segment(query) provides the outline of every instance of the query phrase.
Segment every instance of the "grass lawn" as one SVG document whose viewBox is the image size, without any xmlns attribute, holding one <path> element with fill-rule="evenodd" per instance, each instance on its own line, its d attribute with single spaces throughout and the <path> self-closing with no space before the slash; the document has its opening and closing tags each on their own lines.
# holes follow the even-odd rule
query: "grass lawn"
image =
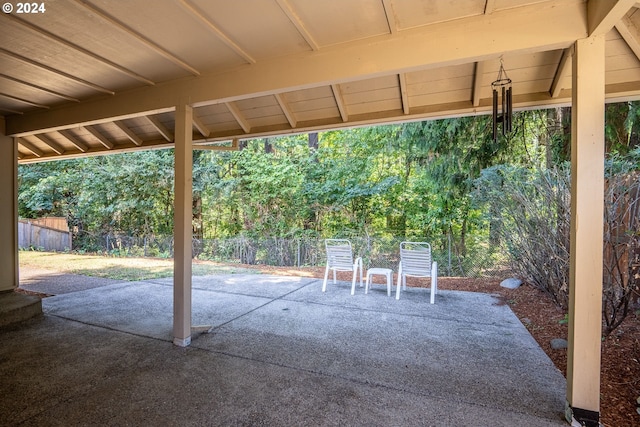
<svg viewBox="0 0 640 427">
<path fill-rule="evenodd" d="M 168 277 L 173 276 L 173 259 L 137 258 L 125 258 L 96 255 L 31 251 L 19 251 L 19 263 L 21 267 L 52 270 L 60 272 L 121 280 L 134 281 Z M 206 261 L 193 261 L 193 276 L 200 276 L 214 274 L 260 273 L 258 270 L 237 267 Z"/>
</svg>

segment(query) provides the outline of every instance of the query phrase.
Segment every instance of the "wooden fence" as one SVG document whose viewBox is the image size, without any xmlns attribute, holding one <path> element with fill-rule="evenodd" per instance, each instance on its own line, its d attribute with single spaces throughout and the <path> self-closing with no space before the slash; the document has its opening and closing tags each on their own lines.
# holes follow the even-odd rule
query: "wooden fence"
<svg viewBox="0 0 640 427">
<path fill-rule="evenodd" d="M 67 251 L 72 249 L 72 233 L 68 231 L 64 231 L 40 225 L 24 220 L 20 220 L 18 224 L 18 246 L 22 249 L 35 248 L 48 251 Z"/>
</svg>

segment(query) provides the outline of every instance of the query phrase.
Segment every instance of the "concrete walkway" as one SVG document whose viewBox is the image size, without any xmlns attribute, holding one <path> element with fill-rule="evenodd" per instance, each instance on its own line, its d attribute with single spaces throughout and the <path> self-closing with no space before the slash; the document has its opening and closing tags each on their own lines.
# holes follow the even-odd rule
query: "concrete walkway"
<svg viewBox="0 0 640 427">
<path fill-rule="evenodd" d="M 366 296 L 362 287 L 350 297 L 350 283 L 330 284 L 326 293 L 321 293 L 321 280 L 261 275 L 219 275 L 193 278 L 193 325 L 213 325 L 212 333 L 195 336 L 191 346 L 185 349 L 172 346 L 172 279 L 111 284 L 43 299 L 44 317 L 0 329 L 0 425 L 49 426 L 92 425 L 243 426 L 565 426 L 562 416 L 565 396 L 565 380 L 509 308 L 487 294 L 441 291 L 434 306 L 429 304 L 426 289 L 408 289 L 399 301 L 387 296 L 385 286 L 377 286 Z"/>
</svg>

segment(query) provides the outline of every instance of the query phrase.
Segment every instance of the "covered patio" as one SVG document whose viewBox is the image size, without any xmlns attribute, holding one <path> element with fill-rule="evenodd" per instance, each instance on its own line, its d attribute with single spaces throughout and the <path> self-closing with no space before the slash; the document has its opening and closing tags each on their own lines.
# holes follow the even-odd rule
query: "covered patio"
<svg viewBox="0 0 640 427">
<path fill-rule="evenodd" d="M 399 301 L 387 296 L 382 286 L 365 294 L 362 287 L 351 298 L 349 281 L 330 286 L 325 294 L 321 292 L 322 279 L 277 276 L 232 274 L 194 277 L 192 322 L 213 326 L 211 333 L 198 333 L 187 350 L 172 345 L 172 279 L 104 284 L 104 279 L 85 278 L 87 289 L 70 292 L 66 280 L 57 280 L 61 294 L 43 299 L 45 317 L 0 330 L 0 376 L 0 407 L 4 425 L 329 425 L 547 426 L 562 426 L 565 380 L 508 306 L 488 294 L 441 290 L 436 305 L 429 305 L 427 289 L 411 287 Z M 47 290 L 56 294 L 56 287 L 48 283 Z"/>
<path fill-rule="evenodd" d="M 175 151 L 175 261 L 172 313 L 174 345 L 190 346 L 193 332 L 191 256 L 192 149 L 234 150 L 246 139 L 335 128 L 488 113 L 492 107 L 490 82 L 495 81 L 501 62 L 512 80 L 514 109 L 572 105 L 572 206 L 569 357 L 566 390 L 566 419 L 578 425 L 598 425 L 602 274 L 604 103 L 640 98 L 640 15 L 635 0 L 470 0 L 455 2 L 432 0 L 365 0 L 349 1 L 257 0 L 242 2 L 183 0 L 172 2 L 111 2 L 107 0 L 50 1 L 27 13 L 9 1 L 0 19 L 0 57 L 0 183 L 6 202 L 0 205 L 0 291 L 10 292 L 18 286 L 17 215 L 17 164 L 135 150 L 172 147 Z"/>
</svg>

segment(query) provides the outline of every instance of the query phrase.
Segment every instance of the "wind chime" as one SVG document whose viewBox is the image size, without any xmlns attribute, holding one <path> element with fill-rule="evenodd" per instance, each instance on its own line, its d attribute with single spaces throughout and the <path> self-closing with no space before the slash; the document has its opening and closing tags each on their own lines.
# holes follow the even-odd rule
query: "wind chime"
<svg viewBox="0 0 640 427">
<path fill-rule="evenodd" d="M 498 123 L 502 123 L 502 136 L 512 131 L 512 81 L 508 77 L 503 65 L 503 62 L 501 58 L 500 67 L 497 80 L 491 83 L 493 95 L 493 139 L 496 140 L 498 136 Z M 499 95 L 501 99 L 501 111 L 499 111 L 498 105 Z"/>
</svg>

